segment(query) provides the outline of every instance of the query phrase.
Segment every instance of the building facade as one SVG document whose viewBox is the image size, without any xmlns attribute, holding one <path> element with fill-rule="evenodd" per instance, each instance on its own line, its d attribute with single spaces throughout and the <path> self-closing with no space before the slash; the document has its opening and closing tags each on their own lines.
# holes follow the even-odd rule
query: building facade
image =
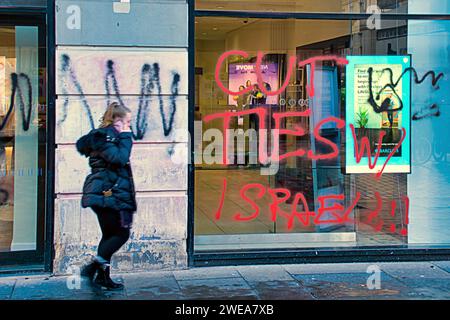
<svg viewBox="0 0 450 320">
<path fill-rule="evenodd" d="M 78 138 L 96 127 L 108 103 L 115 101 L 133 110 L 132 128 L 135 142 L 131 159 L 136 186 L 138 207 L 130 239 L 111 261 L 114 269 L 121 271 L 138 271 L 218 264 L 281 262 L 444 259 L 450 257 L 450 162 L 450 143 L 446 138 L 450 122 L 449 83 L 450 1 L 387 0 L 343 1 L 266 1 L 106 0 L 2 1 L 0 7 L 0 132 L 1 142 L 0 270 L 44 270 L 66 275 L 94 255 L 101 235 L 94 213 L 80 207 L 82 185 L 89 170 L 87 159 L 79 155 L 74 145 Z"/>
</svg>

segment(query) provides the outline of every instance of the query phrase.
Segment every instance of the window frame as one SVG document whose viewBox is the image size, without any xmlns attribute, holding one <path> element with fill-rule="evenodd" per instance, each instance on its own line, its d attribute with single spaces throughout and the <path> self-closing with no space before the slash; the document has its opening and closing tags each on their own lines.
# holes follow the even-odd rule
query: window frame
<svg viewBox="0 0 450 320">
<path fill-rule="evenodd" d="M 189 162 L 188 167 L 188 219 L 187 242 L 188 266 L 212 266 L 216 265 L 302 263 L 359 262 L 388 261 L 419 261 L 446 260 L 450 259 L 450 246 L 436 245 L 426 245 L 366 246 L 358 246 L 350 248 L 318 248 L 296 249 L 277 249 L 231 250 L 194 252 L 194 237 L 195 165 Z M 188 26 L 189 94 L 189 104 L 188 127 L 191 138 L 194 134 L 195 88 L 195 18 L 200 17 L 288 19 L 346 20 L 350 22 L 354 20 L 368 19 L 372 14 L 360 13 L 320 13 L 298 12 L 265 12 L 243 11 L 195 10 L 195 0 L 188 0 L 189 14 Z M 382 13 L 380 18 L 391 20 L 450 20 L 450 14 L 400 14 Z M 194 149 L 193 139 L 190 141 L 190 159 L 194 159 Z"/>
</svg>

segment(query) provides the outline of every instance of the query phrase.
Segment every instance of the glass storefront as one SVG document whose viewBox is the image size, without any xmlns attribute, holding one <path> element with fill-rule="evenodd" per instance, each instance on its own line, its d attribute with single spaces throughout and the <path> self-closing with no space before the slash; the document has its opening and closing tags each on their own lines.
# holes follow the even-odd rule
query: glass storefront
<svg viewBox="0 0 450 320">
<path fill-rule="evenodd" d="M 46 39 L 45 22 L 35 18 L 29 19 L 15 18 L 11 16 L 0 16 L 0 259 L 0 265 L 12 263 L 10 258 L 22 252 L 27 253 L 26 260 L 32 260 L 41 261 L 44 247 L 45 199 L 46 151 L 46 58 Z"/>
<path fill-rule="evenodd" d="M 288 0 L 284 1 L 274 0 L 248 0 L 244 2 L 237 0 L 195 0 L 195 6 L 196 10 L 228 11 L 275 12 L 279 12 L 288 13 L 292 12 L 315 13 L 366 13 L 415 14 L 444 14 L 450 12 L 450 4 L 444 0 L 433 0 L 429 1 L 417 0 L 327 0 L 323 1 L 307 0 Z"/>
<path fill-rule="evenodd" d="M 449 20 L 388 19 L 372 16 L 368 19 L 286 19 L 255 18 L 247 17 L 199 16 L 195 17 L 195 101 L 194 160 L 195 164 L 194 237 L 194 252 L 249 249 L 290 248 L 346 248 L 450 245 L 449 227 L 450 143 L 445 139 L 450 123 L 448 50 L 450 26 Z M 377 5 L 381 13 L 448 13 L 450 1 L 440 1 L 439 10 L 422 1 L 248 1 L 199 1 L 195 2 L 197 10 L 229 10 L 278 12 L 366 12 L 367 6 Z"/>
</svg>

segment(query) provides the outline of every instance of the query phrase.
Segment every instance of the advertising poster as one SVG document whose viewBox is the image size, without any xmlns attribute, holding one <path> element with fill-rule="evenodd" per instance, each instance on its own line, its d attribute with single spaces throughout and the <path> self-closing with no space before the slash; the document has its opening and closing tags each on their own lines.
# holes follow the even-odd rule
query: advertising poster
<svg viewBox="0 0 450 320">
<path fill-rule="evenodd" d="M 264 104 L 278 104 L 278 96 L 268 96 L 266 97 L 259 87 L 257 81 L 257 77 L 255 69 L 256 63 L 230 63 L 228 67 L 229 81 L 228 89 L 234 92 L 241 91 L 248 87 L 252 87 L 252 91 L 247 94 L 239 96 L 229 96 L 228 104 L 240 107 L 245 108 L 251 105 Z M 276 90 L 279 88 L 279 82 L 278 63 L 268 63 L 266 64 L 261 64 L 261 69 L 263 77 L 263 82 L 267 91 Z"/>
<path fill-rule="evenodd" d="M 380 170 L 390 154 L 392 155 L 383 173 L 410 173 L 411 169 L 410 148 L 410 135 L 411 104 L 410 100 L 411 86 L 411 74 L 408 69 L 411 65 L 411 56 L 347 56 L 349 62 L 346 69 L 346 173 L 375 173 Z M 358 163 L 355 151 L 355 138 L 361 153 L 363 138 L 368 139 L 371 152 L 371 162 L 373 166 L 376 159 L 376 164 L 374 168 L 370 168 L 366 148 L 362 157 Z M 379 142 L 381 132 L 385 132 L 380 147 Z M 401 143 L 404 128 L 406 135 Z M 350 125 L 354 125 L 355 131 L 354 135 Z M 379 151 L 379 158 L 375 158 Z"/>
</svg>

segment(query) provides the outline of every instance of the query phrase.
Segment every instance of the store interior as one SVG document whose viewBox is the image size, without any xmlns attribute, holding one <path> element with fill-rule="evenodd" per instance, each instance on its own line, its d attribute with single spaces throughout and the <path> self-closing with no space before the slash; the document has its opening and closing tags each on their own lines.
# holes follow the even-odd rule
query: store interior
<svg viewBox="0 0 450 320">
<path fill-rule="evenodd" d="M 46 152 L 46 88 L 45 81 L 46 67 L 45 33 L 36 26 L 0 26 L 0 33 L 0 252 L 32 250 L 42 243 L 44 226 L 43 221 L 45 214 L 45 174 Z M 18 78 L 14 82 L 13 77 Z"/>
<path fill-rule="evenodd" d="M 305 157 L 290 157 L 281 161 L 278 173 L 271 175 L 261 175 L 261 164 L 249 164 L 250 144 L 247 138 L 244 153 L 248 154 L 243 163 L 223 164 L 196 164 L 195 177 L 195 250 L 222 250 L 290 247 L 340 247 L 360 245 L 403 244 L 406 239 L 384 232 L 377 232 L 370 226 L 359 220 L 375 202 L 371 196 L 376 188 L 382 188 L 386 198 L 400 198 L 402 190 L 406 190 L 406 176 L 402 174 L 385 176 L 377 187 L 372 186 L 368 177 L 345 175 L 342 166 L 342 157 L 329 161 L 313 161 Z M 386 21 L 383 30 L 392 30 L 394 36 L 380 38 L 381 34 L 363 27 L 362 21 L 334 20 L 257 19 L 238 18 L 197 17 L 195 21 L 195 68 L 196 72 L 195 119 L 202 122 L 202 135 L 209 129 L 217 129 L 223 133 L 223 119 L 203 121 L 209 115 L 226 112 L 234 112 L 250 108 L 249 100 L 242 101 L 225 93 L 217 84 L 214 74 L 217 62 L 223 52 L 238 50 L 248 52 L 248 59 L 234 55 L 225 60 L 220 69 L 220 79 L 225 86 L 237 92 L 238 87 L 236 81 L 245 87 L 248 79 L 256 80 L 247 73 L 236 76 L 238 65 L 251 65 L 255 63 L 258 51 L 266 54 L 263 60 L 273 72 L 275 80 L 270 83 L 272 89 L 278 89 L 285 79 L 288 57 L 295 56 L 299 62 L 316 56 L 330 55 L 343 56 L 349 55 L 406 53 L 406 35 L 399 32 L 407 23 L 400 21 Z M 282 123 L 282 128 L 291 129 L 300 126 L 307 132 L 303 137 L 287 136 L 280 139 L 280 151 L 291 152 L 303 146 L 307 149 L 324 147 L 310 135 L 317 120 L 330 115 L 345 119 L 345 68 L 333 62 L 317 63 L 317 69 L 331 76 L 315 79 L 316 94 L 312 100 L 308 96 L 308 67 L 295 67 L 287 87 L 280 95 L 268 97 L 263 101 L 268 113 L 304 111 L 311 108 L 312 116 L 307 118 L 292 118 Z M 345 199 L 342 204 L 348 204 L 354 198 L 355 188 L 367 192 L 367 196 L 351 214 L 353 222 L 337 224 L 307 225 L 296 219 L 289 228 L 287 215 L 295 208 L 299 212 L 305 209 L 305 204 L 294 203 L 294 195 L 299 192 L 304 194 L 309 210 L 318 210 L 317 196 L 327 194 L 345 194 Z M 278 217 L 274 221 L 271 209 L 273 198 L 268 189 L 288 189 L 291 194 L 287 200 L 279 205 Z M 254 127 L 250 116 L 243 116 L 241 123 L 230 121 L 230 129 L 248 129 Z M 335 140 L 340 149 L 344 148 L 343 138 L 338 130 L 329 130 L 329 138 Z M 391 217 L 387 209 L 381 212 L 390 223 L 402 225 L 401 217 Z M 248 189 L 243 193 L 243 187 L 249 184 L 258 184 L 265 187 L 265 191 L 256 188 Z M 246 221 L 235 220 L 237 212 L 243 217 L 257 216 Z M 202 150 L 206 150 L 213 140 L 202 141 Z M 273 126 L 273 120 L 268 116 L 268 126 Z M 255 208 L 259 208 L 259 214 L 255 215 Z M 217 219 L 218 209 L 222 215 Z M 332 104 L 330 108 L 321 105 Z"/>
</svg>

